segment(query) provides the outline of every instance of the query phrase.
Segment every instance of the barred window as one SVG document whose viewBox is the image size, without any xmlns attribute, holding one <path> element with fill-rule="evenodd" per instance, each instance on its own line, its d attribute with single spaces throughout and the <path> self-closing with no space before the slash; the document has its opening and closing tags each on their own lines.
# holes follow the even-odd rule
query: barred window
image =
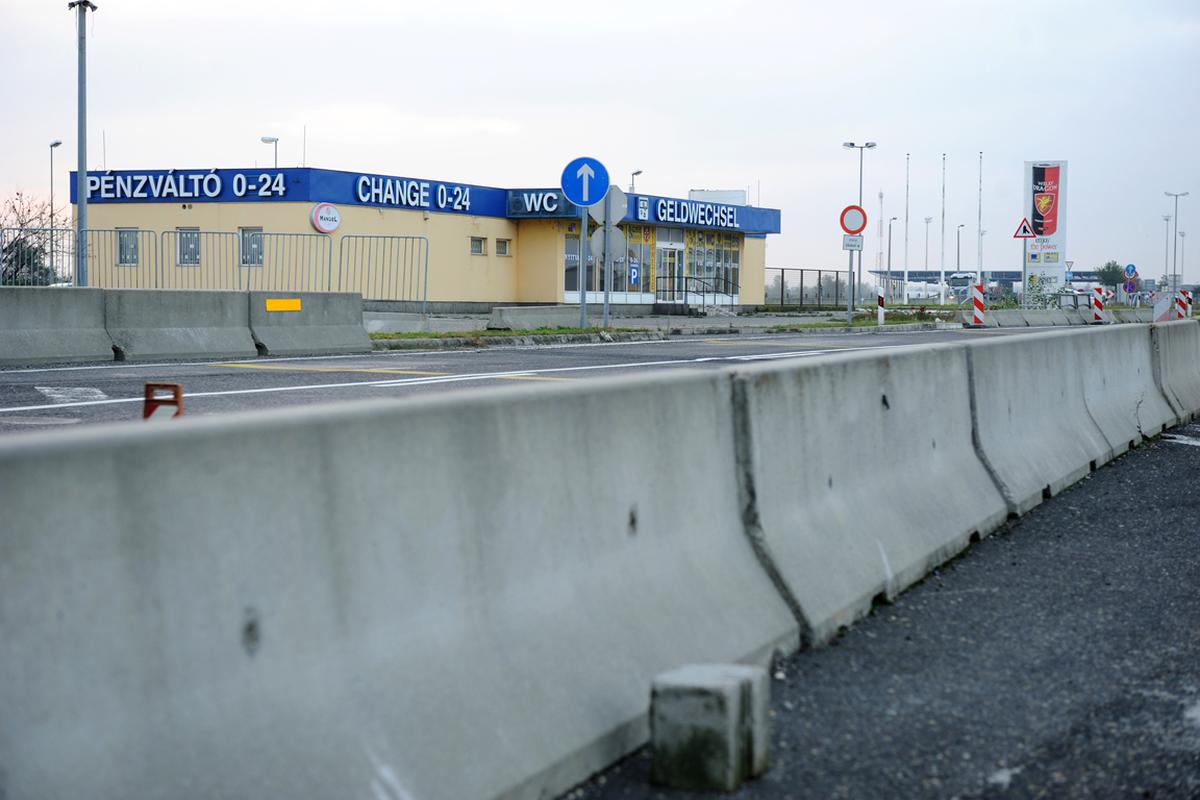
<svg viewBox="0 0 1200 800">
<path fill-rule="evenodd" d="M 138 253 L 138 235 L 139 231 L 135 228 L 117 228 L 118 242 L 118 266 L 137 266 L 139 262 Z"/>
<path fill-rule="evenodd" d="M 176 262 L 178 266 L 200 266 L 200 235 L 198 227 L 178 227 L 176 231 Z"/>
<path fill-rule="evenodd" d="M 262 227 L 244 227 L 239 229 L 240 241 L 240 262 L 243 267 L 262 267 L 263 259 Z"/>
</svg>

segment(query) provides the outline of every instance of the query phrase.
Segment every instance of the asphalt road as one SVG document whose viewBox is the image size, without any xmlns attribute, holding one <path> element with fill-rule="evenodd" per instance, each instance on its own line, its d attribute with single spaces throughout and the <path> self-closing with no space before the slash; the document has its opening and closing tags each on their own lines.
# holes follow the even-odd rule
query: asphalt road
<svg viewBox="0 0 1200 800">
<path fill-rule="evenodd" d="M 495 346 L 477 350 L 383 351 L 365 356 L 250 360 L 195 363 L 128 363 L 0 370 L 0 433 L 57 428 L 71 425 L 141 419 L 144 383 L 151 382 L 182 383 L 187 415 L 228 413 L 235 410 L 280 408 L 293 405 L 409 395 L 416 392 L 463 391 L 482 386 L 528 382 L 555 382 L 592 379 L 608 375 L 664 369 L 719 367 L 754 360 L 803 357 L 855 348 L 908 347 L 934 341 L 952 341 L 988 335 L 1014 335 L 1020 331 L 947 331 L 814 336 L 783 335 L 705 337 L 685 336 L 666 341 L 618 344 L 517 347 Z"/>
<path fill-rule="evenodd" d="M 1192 424 L 1137 448 L 981 543 L 857 625 L 832 646 L 800 653 L 778 666 L 772 681 L 773 736 L 771 772 L 729 797 L 745 800 L 797 798 L 1200 798 L 1200 501 L 1195 487 L 1200 479 L 1200 425 Z M 658 789 L 649 783 L 649 758 L 645 749 L 566 796 L 591 800 L 642 798 L 688 800 L 699 795 Z"/>
</svg>

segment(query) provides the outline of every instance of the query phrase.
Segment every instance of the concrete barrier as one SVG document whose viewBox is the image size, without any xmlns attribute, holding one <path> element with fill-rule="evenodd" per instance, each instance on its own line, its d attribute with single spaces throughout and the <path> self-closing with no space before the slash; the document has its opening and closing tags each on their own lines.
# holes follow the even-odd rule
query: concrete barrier
<svg viewBox="0 0 1200 800">
<path fill-rule="evenodd" d="M 1150 329 L 1155 363 L 1155 375 L 1159 386 L 1179 421 L 1185 422 L 1193 418 L 1200 410 L 1200 323 L 1194 319 L 1153 325 Z"/>
<path fill-rule="evenodd" d="M 363 305 L 361 295 L 349 293 L 271 292 L 249 292 L 249 326 L 260 353 L 264 355 L 337 354 L 371 352 L 372 345 L 363 323 Z"/>
<path fill-rule="evenodd" d="M 112 341 L 104 327 L 104 298 L 101 290 L 85 288 L 0 287 L 0 365 L 40 364 L 113 359 Z"/>
<path fill-rule="evenodd" d="M 104 289 L 105 326 L 120 359 L 134 360 L 164 358 L 219 358 L 253 356 L 257 353 L 248 325 L 247 301 L 245 292 L 177 290 Z"/>
<path fill-rule="evenodd" d="M 1087 307 L 1082 307 L 1078 308 L 1069 308 L 1061 309 L 1068 322 L 1069 325 L 1078 326 L 1089 325 L 1093 323 L 1092 310 Z"/>
<path fill-rule="evenodd" d="M 751 533 L 764 559 L 804 623 L 806 640 L 818 645 L 869 610 L 875 597 L 894 595 L 967 546 L 973 535 L 986 535 L 1006 519 L 1006 505 L 973 448 L 966 352 L 962 345 L 943 345 L 897 352 L 853 354 L 806 359 L 798 365 L 767 365 L 739 370 L 735 383 L 742 434 L 739 457 L 756 504 Z"/>
<path fill-rule="evenodd" d="M 1111 325 L 1094 331 L 1090 335 L 1073 339 L 1082 369 L 1084 394 L 1088 409 L 1109 442 L 1114 458 L 1141 442 L 1145 436 L 1157 435 L 1178 420 L 1155 381 L 1149 325 Z"/>
<path fill-rule="evenodd" d="M 496 307 L 491 310 L 491 315 L 487 325 L 488 329 L 508 329 L 517 330 L 543 328 L 579 327 L 579 306 L 526 306 L 524 307 Z"/>
<path fill-rule="evenodd" d="M 728 375 L 696 373 L 412 399 L 185 420 L 164 427 L 128 425 L 12 437 L 0 441 L 0 501 L 5 521 L 0 560 L 0 796 L 120 798 L 271 797 L 442 800 L 554 797 L 646 741 L 650 682 L 655 674 L 691 661 L 758 662 L 798 644 L 798 627 L 743 536 Z"/>
<path fill-rule="evenodd" d="M 1015 327 L 1026 327 L 1028 324 L 1025 319 L 1023 312 L 1019 309 L 1001 309 L 990 313 L 995 317 L 998 327 L 1004 328 Z"/>
<path fill-rule="evenodd" d="M 1067 326 L 1071 323 L 1061 309 L 1026 309 L 1021 312 L 1026 324 L 1032 327 Z"/>
<path fill-rule="evenodd" d="M 972 343 L 968 351 L 979 451 L 1000 488 L 1012 514 L 1022 514 L 1081 478 L 1109 458 L 1110 445 L 1089 413 L 1085 399 L 1083 371 L 1090 367 L 1080 359 L 1074 340 L 1092 335 L 1090 330 L 1044 332 Z"/>
</svg>

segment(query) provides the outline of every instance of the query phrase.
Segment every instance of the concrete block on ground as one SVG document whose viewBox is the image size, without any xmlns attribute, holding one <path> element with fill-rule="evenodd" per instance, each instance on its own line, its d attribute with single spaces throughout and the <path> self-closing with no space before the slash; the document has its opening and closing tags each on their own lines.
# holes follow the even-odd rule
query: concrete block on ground
<svg viewBox="0 0 1200 800">
<path fill-rule="evenodd" d="M 1027 327 L 1028 325 L 1021 309 L 999 309 L 990 313 L 994 316 L 998 327 L 1004 328 L 1015 327 Z"/>
<path fill-rule="evenodd" d="M 731 380 L 721 373 L 678 373 L 648 378 L 625 378 L 175 420 L 171 425 L 116 425 L 0 439 L 0 505 L 4 510 L 4 553 L 0 563 L 0 710 L 0 761 L 7 796 L 109 799 L 211 797 L 383 797 L 422 800 L 527 800 L 556 796 L 649 741 L 650 682 L 661 672 L 683 663 L 768 663 L 773 653 L 798 646 L 798 627 L 744 534 L 735 453 Z"/>
<path fill-rule="evenodd" d="M 1179 420 L 1186 421 L 1200 413 L 1200 323 L 1194 319 L 1153 325 L 1150 330 L 1155 362 L 1155 372 L 1159 385 Z"/>
<path fill-rule="evenodd" d="M 113 360 L 112 341 L 105 329 L 103 293 L 101 289 L 54 287 L 2 287 L 0 291 L 0 365 L 18 365 L 107 360 Z"/>
<path fill-rule="evenodd" d="M 1065 314 L 1059 309 L 1028 309 L 1021 312 L 1026 324 L 1032 327 L 1066 326 L 1070 324 Z"/>
<path fill-rule="evenodd" d="M 1091 331 L 1079 329 L 1036 333 L 971 343 L 968 353 L 980 450 L 1000 487 L 1012 514 L 1022 514 L 1042 502 L 1044 493 L 1055 494 L 1088 474 L 1093 465 L 1103 464 L 1109 457 L 1109 444 L 1089 413 L 1084 395 L 1084 370 L 1090 367 L 1081 360 L 1073 340 L 1090 335 Z"/>
<path fill-rule="evenodd" d="M 1089 413 L 1096 421 L 1111 447 L 1111 458 L 1120 455 L 1141 442 L 1144 437 L 1156 435 L 1177 422 L 1177 418 L 1155 380 L 1150 325 L 1113 325 L 1094 328 L 1085 336 L 1072 339 L 1078 353 L 1076 360 L 1083 365 L 1084 396 Z"/>
<path fill-rule="evenodd" d="M 764 668 L 721 664 L 694 664 L 660 674 L 651 685 L 651 727 L 652 779 L 656 783 L 675 788 L 699 791 L 734 791 L 746 780 L 765 772 L 768 764 L 769 720 L 769 682 Z"/>
<path fill-rule="evenodd" d="M 1007 506 L 973 448 L 966 352 L 962 345 L 931 345 L 890 352 L 865 352 L 744 368 L 736 372 L 742 462 L 756 507 L 752 522 L 757 546 L 804 622 L 805 635 L 814 645 L 828 641 L 839 628 L 868 613 L 876 596 L 892 597 L 967 546 L 973 535 L 986 536 L 1006 519 Z M 933 491 L 938 486 L 954 487 L 952 491 Z"/>
<path fill-rule="evenodd" d="M 542 306 L 494 307 L 487 325 L 488 329 L 500 329 L 523 330 L 541 328 L 578 327 L 580 310 L 577 306 Z"/>
<path fill-rule="evenodd" d="M 105 326 L 120 359 L 135 360 L 166 358 L 220 358 L 253 356 L 257 354 L 248 323 L 247 297 L 245 292 L 177 290 L 105 289 Z"/>
<path fill-rule="evenodd" d="M 1092 324 L 1092 310 L 1086 306 L 1079 308 L 1065 308 L 1061 310 L 1067 320 L 1069 325 L 1075 326 L 1079 326 Z"/>
<path fill-rule="evenodd" d="M 249 292 L 249 325 L 260 354 L 276 356 L 316 354 L 342 354 L 371 352 L 372 345 L 363 323 L 363 304 L 361 295 L 352 293 L 294 292 Z"/>
</svg>

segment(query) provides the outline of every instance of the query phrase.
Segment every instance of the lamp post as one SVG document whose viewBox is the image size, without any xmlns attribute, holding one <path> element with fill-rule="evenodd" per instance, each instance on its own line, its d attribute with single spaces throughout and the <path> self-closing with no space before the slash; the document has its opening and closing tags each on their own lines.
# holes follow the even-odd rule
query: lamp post
<svg viewBox="0 0 1200 800">
<path fill-rule="evenodd" d="M 631 173 L 630 190 L 629 190 L 631 194 L 635 192 L 635 178 L 643 173 L 643 170 L 639 169 Z"/>
<path fill-rule="evenodd" d="M 925 249 L 924 270 L 928 278 L 929 264 L 929 226 L 933 219 L 930 215 L 924 218 L 925 226 Z M 924 289 L 922 296 L 924 299 Z"/>
<path fill-rule="evenodd" d="M 273 136 L 262 136 L 260 140 L 263 143 L 268 144 L 272 144 L 274 149 L 274 168 L 278 168 L 277 148 L 279 139 Z"/>
<path fill-rule="evenodd" d="M 1175 228 L 1176 234 L 1178 231 L 1178 202 L 1179 198 L 1188 196 L 1189 192 L 1179 192 L 1181 193 L 1163 192 L 1166 196 L 1174 198 L 1175 202 L 1174 210 Z M 1180 278 L 1179 274 L 1176 270 L 1176 266 L 1178 253 L 1178 242 L 1176 241 L 1174 256 L 1172 259 L 1172 277 L 1174 284 L 1174 290 L 1177 292 L 1180 284 Z"/>
<path fill-rule="evenodd" d="M 857 205 L 862 206 L 863 198 L 863 154 L 866 149 L 874 149 L 878 143 L 868 141 L 861 145 L 851 142 L 844 142 L 843 147 L 847 149 L 858 149 L 860 154 L 859 175 L 859 187 Z M 855 292 L 854 269 L 854 251 L 849 251 L 849 261 L 847 287 L 847 324 L 851 324 L 853 301 Z M 862 253 L 860 249 L 858 259 L 859 273 L 862 269 Z"/>
<path fill-rule="evenodd" d="M 1182 280 L 1182 276 L 1185 269 L 1185 257 L 1186 253 L 1184 245 L 1185 245 L 1185 239 L 1186 233 L 1183 231 L 1178 231 L 1178 242 L 1180 250 L 1179 268 L 1180 280 Z"/>
<path fill-rule="evenodd" d="M 944 305 L 945 301 L 945 196 L 946 170 L 946 154 L 942 153 L 942 177 L 941 200 L 941 252 L 940 267 L 939 290 L 939 305 Z"/>
<path fill-rule="evenodd" d="M 54 140 L 49 144 L 50 164 L 50 196 L 49 219 L 49 257 L 51 272 L 55 274 L 54 261 L 55 256 L 54 227 L 54 149 L 58 147 L 62 144 L 62 140 Z"/>
<path fill-rule="evenodd" d="M 87 244 L 86 240 L 88 200 L 87 152 L 86 75 L 86 11 L 97 11 L 97 6 L 89 0 L 70 0 L 67 9 L 76 11 L 77 41 L 77 175 L 76 251 L 77 259 L 75 285 L 87 286 Z"/>
<path fill-rule="evenodd" d="M 961 271 L 961 230 L 966 224 L 959 224 L 956 229 L 956 273 Z"/>
<path fill-rule="evenodd" d="M 891 260 L 892 228 L 892 222 L 896 221 L 899 217 L 893 216 L 888 221 L 888 235 L 887 258 L 887 275 L 885 287 L 885 296 L 890 292 L 892 280 L 891 270 L 892 264 Z"/>
<path fill-rule="evenodd" d="M 1170 221 L 1173 215 L 1162 215 L 1165 224 L 1164 241 L 1165 246 L 1164 257 L 1164 276 L 1166 276 L 1168 283 L 1173 283 L 1174 277 L 1169 268 L 1170 242 Z M 1170 291 L 1177 291 L 1177 286 L 1172 285 Z"/>
</svg>

